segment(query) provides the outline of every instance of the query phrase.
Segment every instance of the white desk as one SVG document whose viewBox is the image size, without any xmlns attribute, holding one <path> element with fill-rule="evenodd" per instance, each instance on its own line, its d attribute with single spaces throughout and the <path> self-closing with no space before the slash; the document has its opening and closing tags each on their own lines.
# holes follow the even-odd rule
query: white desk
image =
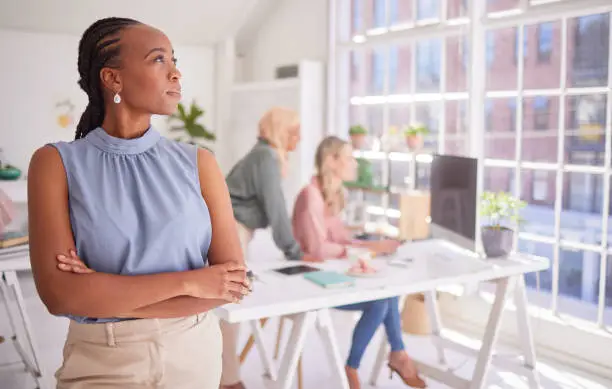
<svg viewBox="0 0 612 389">
<path fill-rule="evenodd" d="M 477 353 L 477 363 L 472 379 L 465 380 L 444 370 L 418 363 L 422 373 L 455 388 L 468 389 L 480 389 L 484 387 L 484 383 L 498 333 L 501 315 L 510 288 L 514 287 L 519 324 L 523 338 L 524 365 L 521 369 L 529 375 L 532 386 L 538 386 L 538 377 L 535 368 L 535 355 L 528 315 L 523 274 L 544 270 L 549 267 L 549 260 L 525 255 L 515 255 L 508 259 L 498 260 L 480 260 L 473 254 L 446 242 L 433 240 L 404 244 L 393 258 L 412 258 L 412 265 L 406 268 L 388 266 L 383 259 L 375 260 L 375 264 L 382 264 L 384 276 L 375 278 L 359 278 L 354 288 L 324 289 L 306 280 L 301 276 L 282 276 L 271 269 L 292 265 L 286 261 L 253 262 L 248 265 L 262 282 L 254 282 L 254 292 L 239 304 L 226 305 L 216 310 L 219 317 L 230 322 L 249 322 L 255 336 L 256 344 L 267 373 L 276 388 L 288 389 L 294 377 L 299 357 L 303 349 L 308 332 L 317 323 L 326 347 L 326 351 L 336 371 L 339 387 L 347 389 L 348 385 L 344 371 L 344 360 L 340 357 L 333 328 L 330 322 L 329 309 L 337 306 L 416 293 L 425 293 L 429 313 L 432 319 L 432 329 L 440 360 L 444 362 L 444 348 L 451 347 L 465 352 L 469 351 L 442 338 L 438 309 L 434 291 L 444 285 L 467 284 L 494 280 L 498 288 L 481 348 Z M 283 354 L 278 371 L 263 343 L 258 319 L 293 314 L 294 323 L 288 343 L 288 348 Z M 350 264 L 346 261 L 328 261 L 314 266 L 324 269 L 345 271 Z M 372 383 L 376 381 L 386 354 L 386 345 L 380 349 L 372 376 Z"/>
<path fill-rule="evenodd" d="M 26 311 L 24 300 L 17 276 L 17 271 L 30 270 L 29 251 L 27 245 L 12 248 L 0 249 L 0 302 L 4 303 L 9 320 L 10 330 L 13 332 L 10 337 L 25 366 L 27 372 L 31 374 L 37 384 L 37 388 L 44 387 L 41 381 L 42 375 L 42 371 L 39 356 L 40 355 L 33 337 L 32 327 Z M 25 339 L 22 339 L 17 330 L 21 326 L 24 330 Z M 17 316 L 13 311 L 12 306 L 13 301 L 17 309 Z M 21 321 L 21 325 L 18 324 L 17 318 Z"/>
</svg>

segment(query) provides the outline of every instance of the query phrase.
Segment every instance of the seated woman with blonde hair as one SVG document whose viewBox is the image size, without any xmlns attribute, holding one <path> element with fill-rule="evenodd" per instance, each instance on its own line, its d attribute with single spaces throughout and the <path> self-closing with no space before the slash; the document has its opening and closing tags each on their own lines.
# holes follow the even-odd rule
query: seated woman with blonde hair
<svg viewBox="0 0 612 389">
<path fill-rule="evenodd" d="M 289 215 L 285 206 L 285 199 L 282 187 L 282 180 L 288 172 L 288 153 L 295 150 L 300 139 L 300 122 L 297 113 L 293 110 L 281 107 L 274 107 L 266 112 L 259 121 L 259 133 L 257 142 L 245 157 L 236 164 L 226 178 L 241 243 L 246 260 L 247 247 L 255 230 L 271 227 L 275 244 L 289 260 L 314 260 L 303 253 L 293 236 Z M 222 321 L 221 326 L 223 337 L 223 362 L 221 383 L 223 389 L 244 389 L 239 373 L 240 365 L 236 345 L 240 326 Z"/>
<path fill-rule="evenodd" d="M 356 173 L 356 162 L 352 154 L 352 148 L 348 143 L 333 135 L 324 139 L 318 147 L 315 158 L 317 173 L 297 197 L 293 214 L 293 228 L 295 236 L 304 252 L 320 258 L 346 258 L 348 247 L 358 247 L 367 248 L 377 253 L 389 253 L 396 250 L 399 243 L 392 240 L 373 241 L 367 242 L 352 240 L 340 217 L 345 201 L 343 182 L 353 180 Z M 361 388 L 357 371 L 366 348 L 379 326 L 383 323 L 391 349 L 388 362 L 389 370 L 398 374 L 406 385 L 417 388 L 426 388 L 425 382 L 420 378 L 413 362 L 406 352 L 402 337 L 398 297 L 337 307 L 343 310 L 362 311 L 363 313 L 354 330 L 350 352 L 345 368 L 350 388 L 355 389 Z"/>
</svg>

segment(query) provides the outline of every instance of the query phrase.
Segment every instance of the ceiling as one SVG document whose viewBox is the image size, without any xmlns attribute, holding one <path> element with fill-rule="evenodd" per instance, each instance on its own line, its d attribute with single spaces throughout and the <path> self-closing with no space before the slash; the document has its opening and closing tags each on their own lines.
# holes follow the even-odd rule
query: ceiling
<svg viewBox="0 0 612 389">
<path fill-rule="evenodd" d="M 132 17 L 163 30 L 175 44 L 192 45 L 211 44 L 228 37 L 235 36 L 248 19 L 249 14 L 261 0 L 182 0 L 176 1 L 146 0 L 0 0 L 0 28 L 14 29 L 41 32 L 62 33 L 80 36 L 87 27 L 97 19 L 110 16 Z"/>
</svg>

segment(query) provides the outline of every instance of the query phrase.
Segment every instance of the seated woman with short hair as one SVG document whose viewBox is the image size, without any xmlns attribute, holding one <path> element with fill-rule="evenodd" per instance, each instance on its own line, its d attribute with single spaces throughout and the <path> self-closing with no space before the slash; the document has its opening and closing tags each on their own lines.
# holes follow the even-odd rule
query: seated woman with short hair
<svg viewBox="0 0 612 389">
<path fill-rule="evenodd" d="M 346 258 L 348 247 L 357 247 L 366 248 L 377 253 L 389 253 L 395 251 L 399 242 L 389 240 L 362 242 L 351 239 L 350 234 L 344 225 L 340 217 L 345 197 L 342 183 L 355 178 L 356 162 L 352 155 L 352 148 L 348 143 L 336 137 L 331 136 L 324 139 L 318 147 L 315 158 L 317 173 L 297 197 L 293 214 L 293 229 L 295 237 L 305 254 L 320 258 Z M 426 388 L 425 382 L 420 378 L 413 362 L 406 352 L 402 338 L 398 297 L 343 306 L 336 308 L 345 310 L 362 311 L 362 315 L 354 330 L 350 352 L 345 368 L 351 389 L 361 388 L 357 371 L 366 348 L 379 326 L 383 323 L 391 349 L 388 364 L 391 371 L 399 374 L 406 385 L 418 388 Z"/>
</svg>

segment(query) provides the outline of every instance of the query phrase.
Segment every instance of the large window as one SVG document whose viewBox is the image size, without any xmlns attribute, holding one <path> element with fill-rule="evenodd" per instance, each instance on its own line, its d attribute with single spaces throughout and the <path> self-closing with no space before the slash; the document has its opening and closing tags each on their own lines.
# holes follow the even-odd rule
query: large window
<svg viewBox="0 0 612 389">
<path fill-rule="evenodd" d="M 612 129 L 611 30 L 610 21 L 612 5 L 604 13 L 586 10 L 580 0 L 564 0 L 566 14 L 555 12 L 555 1 L 528 1 L 526 10 L 519 9 L 525 3 L 518 0 L 396 0 L 344 0 L 351 4 L 351 30 L 339 43 L 340 58 L 347 57 L 345 69 L 338 69 L 338 87 L 340 128 L 362 123 L 369 131 L 369 141 L 361 156 L 375 160 L 380 172 L 379 183 L 390 188 L 371 204 L 379 216 L 393 223 L 398 214 L 398 192 L 407 188 L 427 188 L 431 152 L 477 156 L 483 165 L 482 190 L 507 190 L 526 201 L 517 247 L 524 251 L 549 257 L 553 264 L 550 270 L 528 280 L 530 287 L 540 286 L 541 291 L 551 298 L 538 300 L 555 312 L 591 321 L 600 325 L 612 325 L 612 269 L 607 261 L 612 254 L 612 214 L 611 197 Z M 408 149 L 402 133 L 406 127 L 416 123 L 424 125 L 430 130 L 422 149 L 415 155 Z M 486 13 L 471 21 L 471 10 L 483 9 Z M 531 11 L 539 7 L 548 7 L 551 12 Z M 481 28 L 471 29 L 469 24 L 475 21 Z M 470 53 L 476 42 L 480 52 Z M 478 110 L 471 106 L 472 101 L 478 103 Z"/>
</svg>

